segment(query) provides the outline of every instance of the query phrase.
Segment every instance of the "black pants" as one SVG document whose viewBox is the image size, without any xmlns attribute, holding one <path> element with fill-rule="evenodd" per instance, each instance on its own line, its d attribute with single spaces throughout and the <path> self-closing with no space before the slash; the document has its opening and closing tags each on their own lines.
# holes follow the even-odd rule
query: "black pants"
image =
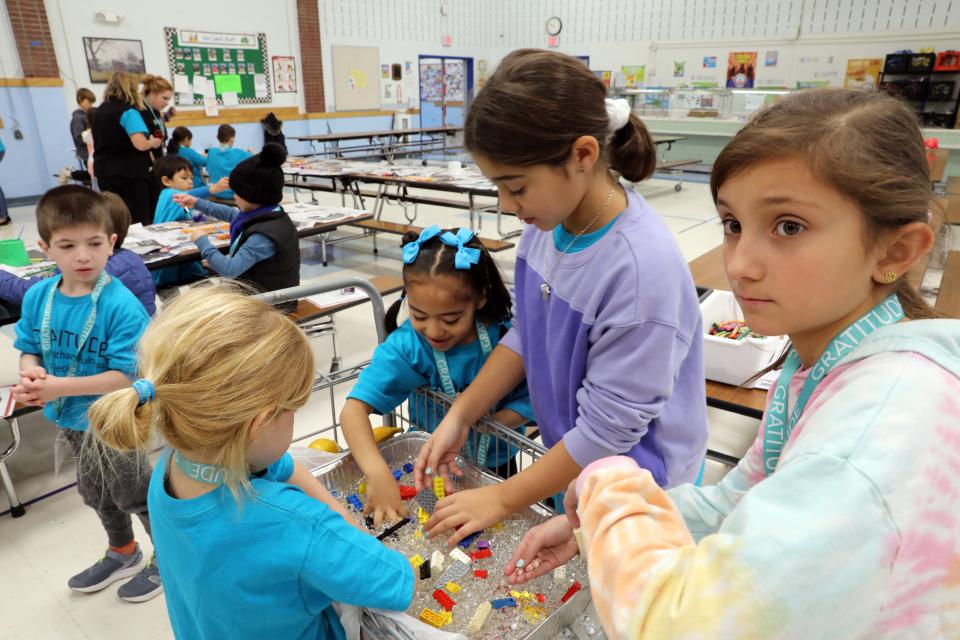
<svg viewBox="0 0 960 640">
<path fill-rule="evenodd" d="M 138 178 L 110 175 L 100 175 L 98 172 L 97 179 L 101 191 L 114 193 L 120 197 L 130 210 L 132 222 L 147 225 L 151 224 L 155 213 L 150 207 L 149 177 Z"/>
<path fill-rule="evenodd" d="M 518 474 L 518 468 L 516 455 L 505 463 L 496 468 L 488 468 L 487 470 L 505 479 L 507 479 Z"/>
</svg>

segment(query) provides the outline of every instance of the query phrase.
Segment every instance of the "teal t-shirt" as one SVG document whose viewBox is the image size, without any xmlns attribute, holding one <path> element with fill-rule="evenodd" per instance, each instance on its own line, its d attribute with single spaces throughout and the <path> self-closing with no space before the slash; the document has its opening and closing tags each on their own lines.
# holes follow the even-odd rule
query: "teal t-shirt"
<svg viewBox="0 0 960 640">
<path fill-rule="evenodd" d="M 129 137 L 137 133 L 148 136 L 149 132 L 141 114 L 135 109 L 132 108 L 127 110 L 121 115 L 120 123 Z"/>
<path fill-rule="evenodd" d="M 620 213 L 608 223 L 598 230 L 581 236 L 574 241 L 575 235 L 570 233 L 562 224 L 557 225 L 553 231 L 553 239 L 555 248 L 559 251 L 569 254 L 577 253 L 586 249 L 601 239 L 612 227 L 620 216 Z"/>
<path fill-rule="evenodd" d="M 443 418 L 445 411 L 431 402 L 425 403 L 422 396 L 417 397 L 413 392 L 422 385 L 443 392 L 443 387 L 437 368 L 432 348 L 407 320 L 375 349 L 371 363 L 363 370 L 348 397 L 364 402 L 381 415 L 392 412 L 406 399 L 410 399 L 410 420 L 421 429 L 432 432 Z M 479 339 L 469 343 L 458 345 L 445 352 L 453 384 L 458 393 L 464 390 L 474 379 L 486 360 Z M 535 420 L 526 384 L 524 381 L 499 403 L 495 409 L 510 409 L 531 421 Z M 490 441 L 486 467 L 493 468 L 501 466 L 517 453 L 517 449 L 495 439 Z M 510 328 L 508 323 L 486 326 L 493 346 L 499 342 L 502 329 Z"/>
<path fill-rule="evenodd" d="M 137 366 L 136 351 L 137 343 L 151 319 L 140 302 L 117 278 L 112 278 L 102 291 L 98 301 L 96 322 L 77 360 L 76 377 L 91 376 L 113 370 L 134 378 Z M 21 307 L 21 317 L 15 326 L 16 338 L 13 347 L 21 352 L 40 356 L 47 372 L 57 376 L 65 376 L 77 352 L 79 335 L 92 308 L 92 295 L 74 297 L 64 295 L 58 289 L 54 294 L 50 324 L 52 350 L 49 360 L 43 358 L 40 335 L 45 304 L 49 290 L 59 285 L 62 277 L 56 276 L 39 282 L 27 291 Z M 44 406 L 44 415 L 62 428 L 85 432 L 88 424 L 87 409 L 100 396 L 76 396 L 65 398 L 59 416 L 52 402 Z"/>
<path fill-rule="evenodd" d="M 190 164 L 193 176 L 193 185 L 195 189 L 203 186 L 202 167 L 206 166 L 207 160 L 202 154 L 189 147 L 181 146 L 177 154 L 187 160 Z"/>
<path fill-rule="evenodd" d="M 221 147 L 209 149 L 207 157 L 207 170 L 210 177 L 210 182 L 215 183 L 224 177 L 228 177 L 233 169 L 242 161 L 252 156 L 248 151 L 234 147 Z M 225 190 L 217 196 L 223 199 L 231 199 L 235 196 L 231 190 Z"/>
<path fill-rule="evenodd" d="M 161 455 L 152 473 L 148 496 L 153 541 L 157 552 L 171 626 L 177 638 L 251 640 L 282 638 L 291 640 L 344 639 L 344 632 L 330 603 L 335 602 L 402 611 L 410 605 L 414 591 L 414 575 L 407 558 L 384 546 L 374 537 L 355 528 L 322 503 L 286 482 L 293 472 L 293 463 L 288 453 L 258 477 L 250 477 L 252 491 L 239 507 L 227 488 L 222 486 L 199 497 L 180 500 L 170 495 L 165 486 L 170 451 Z"/>
<path fill-rule="evenodd" d="M 154 217 L 154 224 L 183 220 L 192 220 L 191 214 L 181 206 L 173 201 L 173 196 L 180 193 L 185 193 L 200 198 L 206 198 L 210 196 L 209 186 L 202 186 L 185 192 L 171 188 L 165 188 L 161 193 L 158 199 Z M 155 270 L 151 274 L 156 286 L 160 287 L 192 282 L 209 275 L 202 265 L 200 259 L 180 264 Z"/>
</svg>

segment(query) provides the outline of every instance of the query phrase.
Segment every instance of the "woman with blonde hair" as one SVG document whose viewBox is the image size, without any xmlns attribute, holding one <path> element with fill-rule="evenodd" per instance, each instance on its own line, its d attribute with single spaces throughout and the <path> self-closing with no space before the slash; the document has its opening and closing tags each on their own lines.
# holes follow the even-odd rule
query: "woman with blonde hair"
<svg viewBox="0 0 960 640">
<path fill-rule="evenodd" d="M 162 139 L 149 136 L 149 131 L 140 112 L 144 105 L 138 90 L 138 76 L 124 72 L 116 72 L 111 77 L 105 90 L 103 100 L 94 117 L 92 130 L 94 141 L 94 158 L 100 190 L 116 193 L 125 202 L 131 213 L 133 221 L 148 225 L 152 220 L 152 212 L 149 205 L 149 190 L 151 159 L 150 152 L 163 146 Z"/>
<path fill-rule="evenodd" d="M 344 632 L 331 606 L 332 601 L 402 611 L 410 605 L 415 585 L 413 570 L 406 558 L 352 525 L 345 512 L 311 474 L 285 453 L 292 438 L 294 412 L 306 403 L 313 387 L 314 359 L 304 334 L 288 319 L 265 303 L 246 296 L 233 287 L 196 287 L 165 307 L 146 331 L 139 345 L 139 378 L 131 387 L 105 395 L 91 407 L 92 445 L 145 452 L 156 434 L 169 444 L 154 468 L 148 495 L 148 507 L 171 624 L 177 638 L 342 638 Z"/>
</svg>

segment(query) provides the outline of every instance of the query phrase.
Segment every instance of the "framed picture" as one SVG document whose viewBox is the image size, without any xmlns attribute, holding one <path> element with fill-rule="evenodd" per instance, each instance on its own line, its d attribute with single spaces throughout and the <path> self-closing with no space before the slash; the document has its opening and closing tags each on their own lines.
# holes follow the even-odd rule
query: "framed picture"
<svg viewBox="0 0 960 640">
<path fill-rule="evenodd" d="M 275 93 L 295 93 L 297 90 L 297 83 L 295 58 L 291 56 L 272 56 L 272 63 L 274 75 Z"/>
<path fill-rule="evenodd" d="M 83 37 L 84 47 L 91 83 L 107 83 L 113 72 L 122 71 L 138 74 L 146 74 L 142 41 L 138 40 L 107 38 Z"/>
</svg>

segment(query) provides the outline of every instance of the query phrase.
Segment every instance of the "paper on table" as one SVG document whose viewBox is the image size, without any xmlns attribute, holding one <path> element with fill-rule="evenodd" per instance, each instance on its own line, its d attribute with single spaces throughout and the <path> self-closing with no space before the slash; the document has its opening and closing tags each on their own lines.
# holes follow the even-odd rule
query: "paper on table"
<svg viewBox="0 0 960 640">
<path fill-rule="evenodd" d="M 237 106 L 239 103 L 238 96 L 236 92 L 225 92 L 222 94 L 223 106 Z"/>
<path fill-rule="evenodd" d="M 180 74 L 174 74 L 174 90 L 178 93 L 190 93 L 192 92 L 190 80 L 188 76 Z"/>
</svg>

